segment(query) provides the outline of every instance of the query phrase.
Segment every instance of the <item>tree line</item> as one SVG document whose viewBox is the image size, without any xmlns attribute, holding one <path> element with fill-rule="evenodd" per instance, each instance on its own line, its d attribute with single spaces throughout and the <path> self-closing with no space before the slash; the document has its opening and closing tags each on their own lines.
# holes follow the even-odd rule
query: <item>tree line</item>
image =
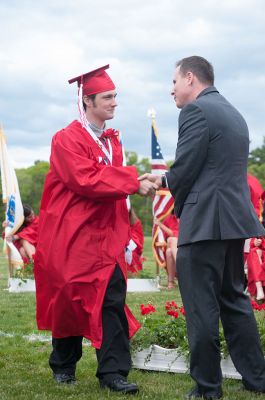
<svg viewBox="0 0 265 400">
<path fill-rule="evenodd" d="M 49 169 L 49 162 L 37 160 L 34 165 L 27 168 L 16 169 L 22 202 L 32 206 L 36 214 L 38 214 L 45 177 Z M 130 197 L 131 204 L 142 223 L 145 235 L 151 235 L 152 225 L 152 200 L 149 196 L 147 198 L 136 195 Z M 249 172 L 258 178 L 264 188 L 265 188 L 265 137 L 264 137 L 262 146 L 251 151 L 249 157 Z M 151 171 L 151 164 L 148 157 L 139 159 L 137 153 L 133 151 L 126 152 L 127 165 L 135 165 L 140 175 Z M 1 217 L 3 221 L 5 217 L 5 205 L 1 203 L 0 208 Z M 168 162 L 169 167 L 172 162 Z"/>
</svg>

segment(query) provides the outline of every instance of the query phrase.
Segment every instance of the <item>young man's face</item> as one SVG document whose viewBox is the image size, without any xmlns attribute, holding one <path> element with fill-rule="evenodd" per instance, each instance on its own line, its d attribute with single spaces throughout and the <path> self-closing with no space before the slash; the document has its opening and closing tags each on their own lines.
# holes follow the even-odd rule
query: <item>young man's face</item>
<svg viewBox="0 0 265 400">
<path fill-rule="evenodd" d="M 173 86 L 171 94 L 174 98 L 177 107 L 179 108 L 183 108 L 190 100 L 191 93 L 190 78 L 191 78 L 189 74 L 183 75 L 180 71 L 180 67 L 177 67 L 174 74 L 173 79 Z"/>
<path fill-rule="evenodd" d="M 97 120 L 103 123 L 107 120 L 112 119 L 114 116 L 114 112 L 117 105 L 116 99 L 116 95 L 117 95 L 115 90 L 111 90 L 111 91 L 104 92 L 96 94 L 94 101 L 90 99 L 86 102 L 87 108 L 88 117 L 93 120 Z"/>
</svg>

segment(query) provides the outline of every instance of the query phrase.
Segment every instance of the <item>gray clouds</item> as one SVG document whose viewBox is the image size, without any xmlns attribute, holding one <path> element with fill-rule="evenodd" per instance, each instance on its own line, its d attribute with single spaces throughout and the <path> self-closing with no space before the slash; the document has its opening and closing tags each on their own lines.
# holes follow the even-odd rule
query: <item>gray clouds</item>
<svg viewBox="0 0 265 400">
<path fill-rule="evenodd" d="M 122 131 L 126 148 L 148 157 L 150 153 L 150 121 L 147 117 L 147 110 L 151 107 L 156 108 L 159 139 L 164 155 L 173 159 L 177 138 L 177 124 L 178 112 L 170 96 L 171 84 L 175 61 L 183 57 L 196 54 L 209 58 L 215 68 L 217 88 L 242 112 L 248 123 L 253 147 L 260 145 L 265 132 L 263 118 L 265 103 L 263 96 L 265 89 L 264 61 L 265 3 L 261 0 L 225 0 L 221 2 L 214 0 L 191 1 L 169 0 L 159 1 L 121 0 L 78 0 L 74 1 L 48 0 L 42 3 L 29 0 L 5 1 L 0 4 L 1 27 L 0 44 L 0 121 L 4 126 L 9 146 L 17 165 L 29 165 L 36 159 L 47 157 L 49 145 L 53 134 L 77 117 L 77 88 L 67 84 L 68 79 L 110 62 L 110 75 L 117 85 L 119 106 L 114 120 L 107 124 Z"/>
</svg>

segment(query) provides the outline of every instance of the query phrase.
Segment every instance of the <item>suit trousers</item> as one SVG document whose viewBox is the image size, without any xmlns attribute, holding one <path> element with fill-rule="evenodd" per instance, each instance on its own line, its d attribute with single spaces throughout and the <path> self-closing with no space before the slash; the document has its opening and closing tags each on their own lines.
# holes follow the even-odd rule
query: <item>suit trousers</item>
<svg viewBox="0 0 265 400">
<path fill-rule="evenodd" d="M 265 392 L 265 363 L 260 343 L 256 322 L 248 296 L 244 294 L 244 268 L 243 253 L 244 239 L 235 239 L 237 240 L 203 241 L 181 246 L 178 248 L 177 260 L 179 285 L 186 314 L 188 339 L 190 348 L 190 368 L 191 376 L 196 382 L 201 393 L 211 396 L 216 395 L 220 390 L 222 378 L 220 362 L 219 323 L 220 317 L 223 327 L 225 336 L 230 354 L 236 368 L 243 377 L 243 383 L 248 390 Z"/>
<path fill-rule="evenodd" d="M 131 361 L 129 345 L 129 337 L 128 324 L 124 309 L 126 294 L 126 283 L 123 275 L 118 265 L 116 265 L 114 272 L 111 278 L 104 297 L 102 312 L 103 337 L 101 348 L 96 351 L 98 366 L 96 376 L 101 380 L 110 381 L 118 377 L 127 377 L 131 366 Z M 80 359 L 82 355 L 82 336 L 76 336 L 57 339 L 53 337 L 52 342 L 53 350 L 50 356 L 49 362 L 50 366 L 54 373 L 64 373 L 75 374 L 76 364 Z"/>
</svg>

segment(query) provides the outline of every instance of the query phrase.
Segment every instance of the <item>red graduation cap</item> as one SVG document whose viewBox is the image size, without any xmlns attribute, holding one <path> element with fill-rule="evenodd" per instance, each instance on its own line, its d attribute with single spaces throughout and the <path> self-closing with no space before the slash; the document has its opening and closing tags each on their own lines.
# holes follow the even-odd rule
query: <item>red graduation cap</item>
<svg viewBox="0 0 265 400">
<path fill-rule="evenodd" d="M 109 75 L 104 71 L 109 68 L 109 64 L 104 66 L 69 80 L 69 84 L 77 82 L 79 88 L 82 83 L 83 85 L 83 95 L 90 95 L 104 92 L 115 89 L 115 86 Z"/>
</svg>

